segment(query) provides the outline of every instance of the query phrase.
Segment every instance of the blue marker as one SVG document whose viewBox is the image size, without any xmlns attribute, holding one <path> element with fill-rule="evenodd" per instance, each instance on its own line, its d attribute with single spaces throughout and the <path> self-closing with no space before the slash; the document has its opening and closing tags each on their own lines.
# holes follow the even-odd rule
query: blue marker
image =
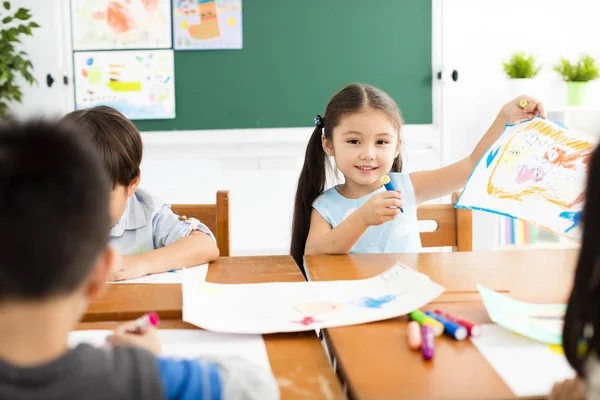
<svg viewBox="0 0 600 400">
<path fill-rule="evenodd" d="M 452 337 L 456 340 L 461 341 L 465 339 L 468 335 L 467 329 L 463 326 L 447 319 L 442 316 L 428 310 L 425 314 L 443 324 L 445 333 Z"/>
<path fill-rule="evenodd" d="M 388 175 L 384 175 L 381 179 L 381 183 L 385 186 L 386 190 L 391 191 L 396 191 L 395 187 L 393 185 L 389 176 Z M 400 210 L 403 214 L 403 208 L 400 208 Z"/>
</svg>

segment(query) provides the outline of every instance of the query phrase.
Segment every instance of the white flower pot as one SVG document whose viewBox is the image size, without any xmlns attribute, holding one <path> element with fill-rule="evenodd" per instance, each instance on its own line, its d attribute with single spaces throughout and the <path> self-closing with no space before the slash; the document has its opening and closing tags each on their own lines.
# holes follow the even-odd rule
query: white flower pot
<svg viewBox="0 0 600 400">
<path fill-rule="evenodd" d="M 509 79 L 508 84 L 510 97 L 513 98 L 517 97 L 521 95 L 529 95 L 535 97 L 540 98 L 540 88 L 538 80 L 531 78 L 524 78 L 522 79 Z"/>
</svg>

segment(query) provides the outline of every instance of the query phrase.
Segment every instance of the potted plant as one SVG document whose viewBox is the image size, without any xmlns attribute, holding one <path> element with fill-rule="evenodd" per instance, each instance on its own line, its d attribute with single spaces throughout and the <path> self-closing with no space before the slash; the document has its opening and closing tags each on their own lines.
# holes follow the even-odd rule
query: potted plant
<svg viewBox="0 0 600 400">
<path fill-rule="evenodd" d="M 9 118 L 9 106 L 11 102 L 22 102 L 22 93 L 19 80 L 21 76 L 28 84 L 33 85 L 36 81 L 32 74 L 33 66 L 26 53 L 17 49 L 22 35 L 32 36 L 32 29 L 39 28 L 38 24 L 31 21 L 27 22 L 31 17 L 30 10 L 23 8 L 19 8 L 15 13 L 11 12 L 11 5 L 9 1 L 3 1 L 3 9 L 0 13 L 1 24 L 0 27 L 0 121 Z"/>
<path fill-rule="evenodd" d="M 540 71 L 541 66 L 537 64 L 533 55 L 522 52 L 518 52 L 513 54 L 509 60 L 503 63 L 503 68 L 505 73 L 510 80 L 509 83 L 512 98 L 526 93 L 531 94 L 536 91 L 534 87 L 534 79 Z"/>
<path fill-rule="evenodd" d="M 567 83 L 568 103 L 569 106 L 578 106 L 583 104 L 585 100 L 586 89 L 589 82 L 599 77 L 600 72 L 595 59 L 587 54 L 583 54 L 573 65 L 567 58 L 561 58 L 560 63 L 555 66 L 554 70 L 562 76 L 563 80 Z"/>
</svg>

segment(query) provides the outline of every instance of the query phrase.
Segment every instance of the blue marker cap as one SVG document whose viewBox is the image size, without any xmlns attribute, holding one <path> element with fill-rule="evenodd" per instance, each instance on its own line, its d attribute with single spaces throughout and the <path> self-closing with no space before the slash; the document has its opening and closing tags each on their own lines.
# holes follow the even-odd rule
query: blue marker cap
<svg viewBox="0 0 600 400">
<path fill-rule="evenodd" d="M 452 337 L 456 340 L 461 341 L 465 339 L 468 335 L 467 329 L 463 326 L 447 319 L 440 315 L 430 311 L 426 311 L 425 314 L 443 324 L 444 328 L 444 332 L 448 335 Z"/>
<path fill-rule="evenodd" d="M 381 179 L 381 181 L 385 188 L 389 191 L 396 191 L 396 190 L 389 176 L 388 175 L 384 175 Z M 403 208 L 400 208 L 400 210 L 403 214 Z"/>
</svg>

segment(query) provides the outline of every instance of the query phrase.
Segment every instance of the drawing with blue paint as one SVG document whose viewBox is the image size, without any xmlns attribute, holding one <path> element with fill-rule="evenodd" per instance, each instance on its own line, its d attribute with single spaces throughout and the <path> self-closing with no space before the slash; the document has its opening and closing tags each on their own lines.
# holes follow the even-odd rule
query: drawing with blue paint
<svg viewBox="0 0 600 400">
<path fill-rule="evenodd" d="M 388 295 L 378 298 L 366 297 L 359 299 L 356 303 L 356 305 L 368 308 L 375 308 L 379 309 L 386 304 L 394 300 L 397 297 L 394 295 Z"/>
<path fill-rule="evenodd" d="M 573 224 L 567 228 L 564 232 L 567 233 L 573 229 L 579 226 L 581 222 L 582 212 L 580 211 L 578 212 L 563 212 L 559 214 L 559 217 L 562 218 L 572 221 Z"/>
<path fill-rule="evenodd" d="M 489 167 L 494 159 L 498 154 L 500 149 L 498 146 L 498 148 L 491 150 L 490 151 L 487 158 L 486 163 L 486 167 L 490 168 Z"/>
<path fill-rule="evenodd" d="M 402 132 L 404 123 L 398 106 L 388 94 L 370 85 L 354 83 L 345 87 L 331 98 L 324 113 L 314 118 L 315 128 L 308 142 L 304 164 L 298 182 L 293 220 L 291 252 L 298 265 L 303 265 L 303 254 L 392 253 L 419 252 L 421 244 L 417 219 L 417 208 L 422 203 L 448 195 L 462 188 L 476 164 L 501 134 L 506 124 L 530 118 L 538 114 L 545 116 L 543 107 L 539 101 L 528 96 L 521 96 L 503 106 L 494 122 L 469 156 L 451 165 L 436 169 L 409 173 L 403 172 L 402 150 L 404 143 Z M 334 174 L 338 170 L 343 176 L 343 183 L 326 188 L 328 169 Z M 518 104 L 525 98 L 528 104 L 524 110 Z M 381 177 L 388 177 L 390 182 L 382 183 Z"/>
</svg>

